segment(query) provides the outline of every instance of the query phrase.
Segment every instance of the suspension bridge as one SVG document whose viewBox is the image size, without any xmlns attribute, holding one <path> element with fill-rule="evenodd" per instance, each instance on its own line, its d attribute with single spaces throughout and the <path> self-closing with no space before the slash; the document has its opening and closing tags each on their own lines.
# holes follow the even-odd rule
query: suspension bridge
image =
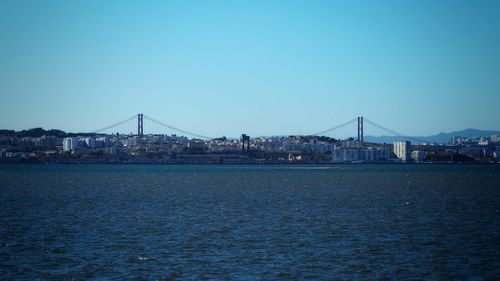
<svg viewBox="0 0 500 281">
<path fill-rule="evenodd" d="M 140 136 L 146 135 L 171 134 L 178 134 L 194 138 L 206 140 L 210 140 L 214 138 L 176 127 L 163 122 L 141 113 L 139 113 L 123 120 L 105 127 L 92 131 L 92 133 L 105 135 L 120 134 Z M 347 139 L 352 138 L 362 142 L 365 141 L 365 135 L 373 137 L 379 136 L 396 137 L 402 140 L 410 140 L 419 143 L 424 143 L 425 141 L 404 134 L 381 125 L 364 117 L 356 117 L 331 128 L 308 135 L 331 137 L 337 139 Z"/>
</svg>

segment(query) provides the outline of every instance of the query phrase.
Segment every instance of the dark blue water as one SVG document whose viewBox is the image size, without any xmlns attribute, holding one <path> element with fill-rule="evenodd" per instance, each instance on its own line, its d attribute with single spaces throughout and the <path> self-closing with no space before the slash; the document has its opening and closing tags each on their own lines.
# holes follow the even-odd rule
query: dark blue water
<svg viewBox="0 0 500 281">
<path fill-rule="evenodd" d="M 285 166 L 93 165 L 0 165 L 0 280 L 66 279 L 134 279 L 157 280 L 187 279 L 206 280 L 339 280 L 366 279 L 429 280 L 460 279 L 493 280 L 500 276 L 500 165 L 406 165 Z"/>
</svg>

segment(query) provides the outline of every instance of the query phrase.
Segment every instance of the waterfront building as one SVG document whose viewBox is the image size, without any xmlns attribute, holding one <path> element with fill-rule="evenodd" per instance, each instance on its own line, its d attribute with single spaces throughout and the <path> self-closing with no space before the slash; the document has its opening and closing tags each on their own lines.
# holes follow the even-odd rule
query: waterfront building
<svg viewBox="0 0 500 281">
<path fill-rule="evenodd" d="M 308 145 L 311 152 L 317 154 L 325 154 L 325 153 L 333 151 L 334 147 L 334 145 L 326 142 L 319 141 L 316 139 L 310 139 L 309 143 Z"/>
<path fill-rule="evenodd" d="M 88 138 L 84 138 L 85 145 L 89 148 L 94 148 L 96 147 L 96 143 L 95 139 L 91 137 L 86 137 Z"/>
<path fill-rule="evenodd" d="M 495 151 L 493 153 L 493 157 L 497 159 L 498 161 L 500 158 L 500 145 L 496 145 L 498 146 L 495 146 Z"/>
<path fill-rule="evenodd" d="M 79 147 L 78 138 L 68 137 L 63 139 L 63 151 L 72 151 Z"/>
<path fill-rule="evenodd" d="M 252 140 L 252 144 L 255 146 L 256 150 L 267 152 L 276 152 L 283 151 L 283 146 L 285 138 L 283 137 L 273 137 L 267 138 L 263 137 L 259 137 Z"/>
<path fill-rule="evenodd" d="M 389 148 L 381 147 L 364 147 L 360 148 L 346 147 L 334 147 L 332 154 L 331 162 L 336 163 L 342 163 L 365 162 L 371 162 L 386 161 L 392 158 L 391 155 L 391 151 Z"/>
<path fill-rule="evenodd" d="M 207 149 L 207 145 L 206 142 L 200 139 L 192 139 L 188 141 L 187 146 L 188 148 L 195 149 L 205 150 Z"/>
<path fill-rule="evenodd" d="M 103 148 L 111 146 L 110 145 L 111 141 L 109 137 L 104 136 L 102 137 L 97 137 L 95 140 L 95 147 L 99 147 Z"/>
<path fill-rule="evenodd" d="M 417 151 L 412 151 L 411 156 L 412 159 L 416 162 L 422 162 L 424 161 L 425 153 L 426 152 L 419 150 L 415 150 Z"/>
<path fill-rule="evenodd" d="M 411 158 L 411 145 L 410 141 L 395 141 L 394 144 L 394 154 L 400 159 L 404 162 L 406 162 L 410 160 Z"/>
<path fill-rule="evenodd" d="M 208 148 L 209 152 L 220 153 L 227 153 L 231 152 L 233 153 L 241 151 L 241 147 L 239 141 L 235 140 L 233 141 L 228 140 L 224 141 L 212 141 L 208 144 Z"/>
<path fill-rule="evenodd" d="M 282 151 L 291 152 L 296 151 L 300 151 L 305 150 L 306 146 L 307 145 L 303 143 L 298 139 L 286 139 L 282 144 Z"/>
<path fill-rule="evenodd" d="M 56 146 L 57 142 L 58 142 L 58 138 L 53 136 L 48 136 L 44 135 L 38 138 L 34 138 L 33 141 L 36 147 L 51 147 Z"/>
</svg>

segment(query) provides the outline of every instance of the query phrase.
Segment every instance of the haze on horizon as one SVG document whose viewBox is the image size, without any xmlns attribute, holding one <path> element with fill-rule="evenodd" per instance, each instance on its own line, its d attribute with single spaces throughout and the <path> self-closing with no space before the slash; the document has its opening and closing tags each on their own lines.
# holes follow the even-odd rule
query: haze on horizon
<svg viewBox="0 0 500 281">
<path fill-rule="evenodd" d="M 358 116 L 364 116 L 391 129 L 410 135 L 419 136 L 470 128 L 500 130 L 500 1 L 175 1 L 4 1 L 0 1 L 0 128 L 21 130 L 35 127 L 54 128 L 75 132 L 96 130 L 141 112 L 174 126 L 205 135 L 215 136 L 308 134 L 327 129 Z"/>
</svg>

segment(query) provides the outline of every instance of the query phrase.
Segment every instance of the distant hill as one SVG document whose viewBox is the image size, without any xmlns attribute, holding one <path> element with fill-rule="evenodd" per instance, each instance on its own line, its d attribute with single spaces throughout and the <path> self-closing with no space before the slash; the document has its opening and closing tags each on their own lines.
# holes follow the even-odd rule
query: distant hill
<svg viewBox="0 0 500 281">
<path fill-rule="evenodd" d="M 68 133 L 61 130 L 56 129 L 46 130 L 42 128 L 34 128 L 20 131 L 0 129 L 0 136 L 7 137 L 30 137 L 34 138 L 44 136 L 42 135 L 49 136 L 53 136 L 61 138 L 75 136 L 79 135 L 84 136 L 93 136 L 97 134 L 93 133 Z"/>
<path fill-rule="evenodd" d="M 464 130 L 447 133 L 442 132 L 435 135 L 429 136 L 409 136 L 409 140 L 415 143 L 423 142 L 434 143 L 448 143 L 453 136 L 470 137 L 482 136 L 487 137 L 491 135 L 500 135 L 500 131 L 485 130 L 481 130 L 469 128 Z M 383 143 L 392 143 L 396 140 L 401 140 L 401 137 L 391 136 L 381 136 L 377 137 L 371 136 L 364 136 L 364 140 L 368 142 Z"/>
</svg>

